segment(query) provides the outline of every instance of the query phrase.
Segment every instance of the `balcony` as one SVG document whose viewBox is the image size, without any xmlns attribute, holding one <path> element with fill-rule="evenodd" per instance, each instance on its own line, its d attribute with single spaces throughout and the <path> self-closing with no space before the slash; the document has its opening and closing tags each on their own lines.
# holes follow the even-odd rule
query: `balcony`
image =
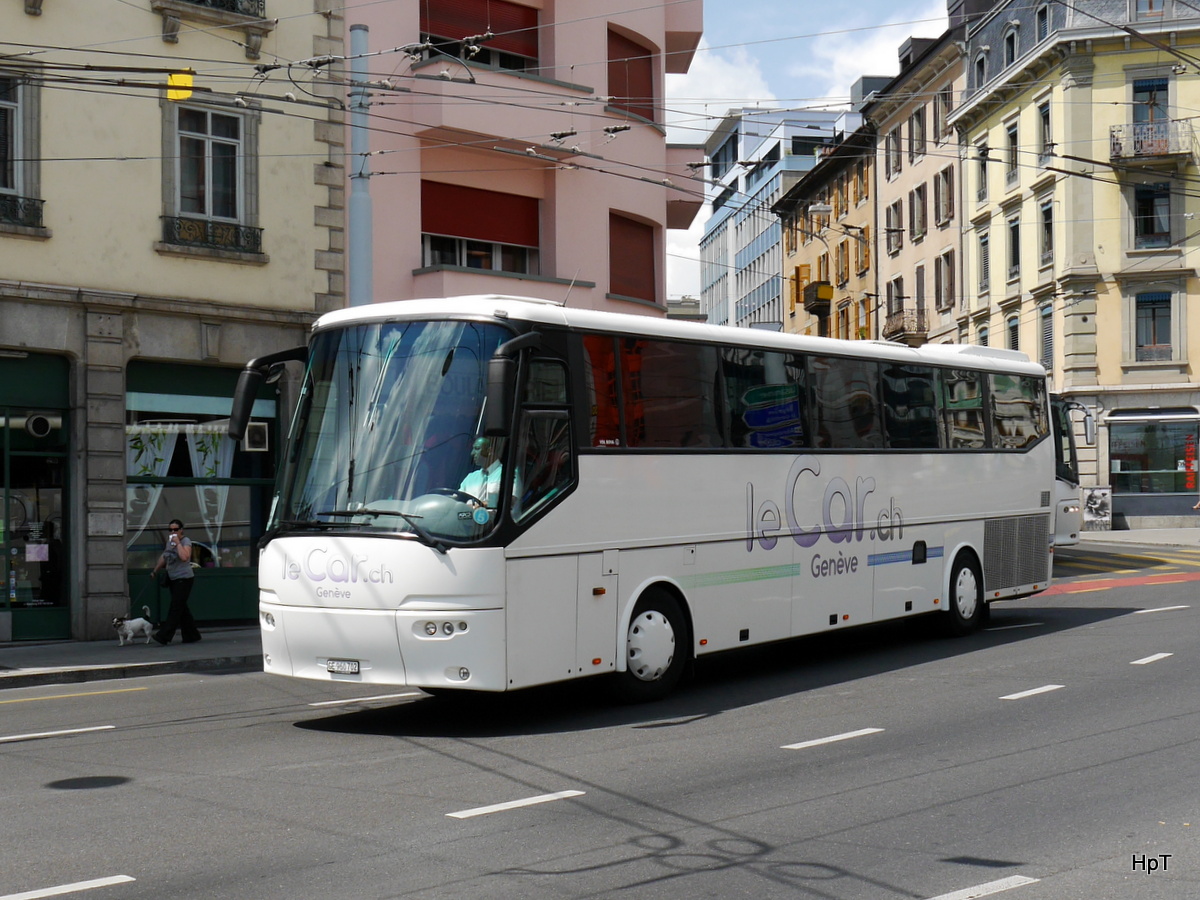
<svg viewBox="0 0 1200 900">
<path fill-rule="evenodd" d="M 262 254 L 262 229 L 225 222 L 200 219 L 171 217 L 163 217 L 163 242 L 168 245 L 251 254 Z"/>
<path fill-rule="evenodd" d="M 1110 130 L 1110 159 L 1131 162 L 1165 162 L 1196 157 L 1196 143 L 1191 120 L 1166 120 L 1156 122 L 1136 123 L 1112 126 Z"/>
<path fill-rule="evenodd" d="M 12 195 L 0 195 L 0 224 L 11 225 L 33 228 L 43 228 L 43 211 L 44 201 Z"/>
<path fill-rule="evenodd" d="M 245 36 L 244 50 L 247 58 L 258 59 L 264 36 L 272 32 L 278 20 L 266 18 L 266 0 L 151 0 L 151 10 L 163 17 L 162 40 L 167 43 L 178 43 L 183 23 L 198 23 L 204 29 L 224 29 L 235 30 Z"/>
<path fill-rule="evenodd" d="M 888 314 L 882 328 L 882 337 L 886 340 L 901 342 L 914 347 L 926 343 L 928 332 L 926 313 L 922 308 L 917 310 L 902 310 Z"/>
<path fill-rule="evenodd" d="M 833 297 L 833 287 L 828 281 L 819 281 L 808 284 L 803 290 L 803 306 L 805 311 L 819 317 L 829 316 L 831 301 Z"/>
</svg>

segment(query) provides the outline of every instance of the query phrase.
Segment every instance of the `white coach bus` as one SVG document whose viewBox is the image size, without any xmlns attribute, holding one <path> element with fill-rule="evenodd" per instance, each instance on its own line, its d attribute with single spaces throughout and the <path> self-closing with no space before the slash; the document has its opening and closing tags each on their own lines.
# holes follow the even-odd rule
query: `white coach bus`
<svg viewBox="0 0 1200 900">
<path fill-rule="evenodd" d="M 383 303 L 333 312 L 315 323 L 309 347 L 250 361 L 240 381 L 229 433 L 240 438 L 256 388 L 283 360 L 304 358 L 307 368 L 258 565 L 265 671 L 297 678 L 495 692 L 606 673 L 630 699 L 654 699 L 669 692 L 691 661 L 706 653 L 934 612 L 954 634 L 970 632 L 986 617 L 987 603 L 1035 594 L 1050 581 L 1055 462 L 1044 370 L 1019 353 L 982 347 L 901 345 L 797 336 L 565 308 L 550 302 L 497 295 Z"/>
</svg>

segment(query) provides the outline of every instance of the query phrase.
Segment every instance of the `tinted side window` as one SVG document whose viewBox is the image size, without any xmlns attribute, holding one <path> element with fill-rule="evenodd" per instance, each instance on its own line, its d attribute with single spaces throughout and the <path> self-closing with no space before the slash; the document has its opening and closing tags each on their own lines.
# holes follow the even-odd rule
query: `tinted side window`
<svg viewBox="0 0 1200 900">
<path fill-rule="evenodd" d="M 937 406 L 936 371 L 930 367 L 889 363 L 882 366 L 882 380 L 886 430 L 889 447 L 900 449 L 936 449 L 940 445 Z"/>
<path fill-rule="evenodd" d="M 811 357 L 809 370 L 812 383 L 814 439 L 814 446 L 829 449 L 878 449 L 884 447 L 879 401 L 879 365 L 871 361 L 830 357 Z"/>
<path fill-rule="evenodd" d="M 618 387 L 616 361 L 616 342 L 613 337 L 602 335 L 584 335 L 583 340 L 583 360 L 584 402 L 588 404 L 588 443 L 593 447 L 621 447 L 620 410 L 618 400 Z"/>
<path fill-rule="evenodd" d="M 808 447 L 809 443 L 805 423 L 806 398 L 803 358 L 790 354 L 744 348 L 727 347 L 720 350 L 721 365 L 725 391 L 730 446 L 737 448 L 773 450 Z"/>
<path fill-rule="evenodd" d="M 1029 377 L 993 374 L 989 377 L 994 445 L 997 449 L 1020 449 L 1030 445 L 1046 434 L 1048 429 L 1044 383 L 1039 379 Z"/>
<path fill-rule="evenodd" d="M 987 446 L 986 426 L 984 416 L 983 377 L 981 373 L 967 370 L 953 369 L 943 371 L 944 405 L 945 424 L 949 447 L 955 449 L 981 449 Z"/>
<path fill-rule="evenodd" d="M 621 365 L 627 442 L 630 447 L 664 448 L 719 448 L 725 445 L 719 426 L 715 399 L 718 374 L 716 347 L 669 341 L 627 338 L 621 340 Z"/>
</svg>

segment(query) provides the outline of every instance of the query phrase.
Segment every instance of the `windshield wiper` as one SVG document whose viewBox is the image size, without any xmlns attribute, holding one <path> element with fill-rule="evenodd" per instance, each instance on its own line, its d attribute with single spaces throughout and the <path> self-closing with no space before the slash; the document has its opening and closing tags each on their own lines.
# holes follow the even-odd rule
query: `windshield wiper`
<svg viewBox="0 0 1200 900">
<path fill-rule="evenodd" d="M 356 510 L 335 510 L 318 512 L 318 515 L 344 517 L 367 516 L 374 518 L 382 516 L 393 516 L 402 518 L 412 529 L 414 534 L 424 543 L 445 556 L 449 547 L 445 543 L 433 536 L 416 521 L 421 516 L 414 516 L 398 510 L 382 510 L 363 507 Z M 330 526 L 335 523 L 322 523 Z"/>
</svg>

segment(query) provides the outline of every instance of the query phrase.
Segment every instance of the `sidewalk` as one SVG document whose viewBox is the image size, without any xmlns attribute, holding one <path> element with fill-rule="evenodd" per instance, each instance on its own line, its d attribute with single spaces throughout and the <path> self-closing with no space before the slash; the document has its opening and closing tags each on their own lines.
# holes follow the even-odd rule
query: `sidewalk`
<svg viewBox="0 0 1200 900">
<path fill-rule="evenodd" d="M 12 642 L 0 644 L 0 689 L 48 684 L 60 684 L 198 671 L 257 671 L 262 669 L 262 652 L 260 630 L 256 627 L 202 629 L 202 641 L 184 645 L 177 639 L 167 647 L 154 642 L 120 645 L 115 634 L 111 640 L 97 641 Z"/>
<path fill-rule="evenodd" d="M 87 642 L 65 641 L 34 643 L 19 642 L 0 644 L 0 689 L 45 684 L 59 684 L 197 671 L 259 671 L 262 667 L 261 637 L 257 627 L 206 629 L 199 643 L 183 645 L 177 641 L 165 648 L 155 643 L 120 646 L 115 636 L 111 640 Z M 1116 553 L 1124 546 L 1200 547 L 1200 528 L 1148 529 L 1084 533 L 1080 542 L 1095 547 L 1112 547 Z"/>
</svg>

